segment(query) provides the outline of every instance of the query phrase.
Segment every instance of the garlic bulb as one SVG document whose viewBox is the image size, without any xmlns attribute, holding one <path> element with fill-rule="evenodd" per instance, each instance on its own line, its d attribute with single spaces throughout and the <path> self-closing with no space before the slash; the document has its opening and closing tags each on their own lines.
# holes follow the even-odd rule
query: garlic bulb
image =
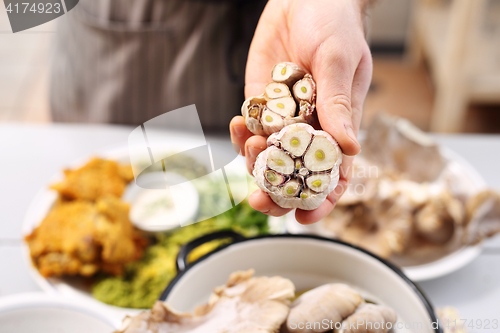
<svg viewBox="0 0 500 333">
<path fill-rule="evenodd" d="M 272 135 L 268 138 L 268 148 L 257 157 L 253 173 L 257 184 L 262 190 L 269 194 L 273 201 L 281 207 L 286 208 L 299 208 L 305 210 L 312 210 L 318 208 L 329 193 L 335 189 L 339 180 L 339 167 L 342 161 L 342 153 L 338 144 L 327 132 L 315 130 L 312 126 L 298 123 L 287 126 L 279 132 Z"/>
<path fill-rule="evenodd" d="M 242 106 L 241 112 L 244 117 L 247 128 L 253 133 L 259 135 L 269 135 L 279 131 L 285 126 L 296 123 L 313 123 L 315 119 L 316 87 L 315 83 L 311 75 L 305 73 L 303 69 L 299 68 L 296 64 L 286 62 L 275 65 L 271 74 L 273 81 L 266 86 L 263 94 L 259 96 L 250 98 L 245 101 Z"/>
</svg>

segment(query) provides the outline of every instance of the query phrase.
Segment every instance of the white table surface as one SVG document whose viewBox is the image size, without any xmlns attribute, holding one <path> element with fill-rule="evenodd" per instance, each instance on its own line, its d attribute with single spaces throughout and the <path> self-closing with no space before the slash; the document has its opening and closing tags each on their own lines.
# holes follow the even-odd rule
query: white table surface
<svg viewBox="0 0 500 333">
<path fill-rule="evenodd" d="M 21 252 L 21 225 L 27 208 L 39 189 L 47 185 L 48 179 L 74 160 L 87 156 L 96 151 L 119 145 L 126 145 L 128 136 L 132 128 L 122 126 L 53 124 L 45 125 L 31 125 L 11 123 L 2 123 L 0 127 L 0 297 L 5 295 L 41 290 L 28 275 L 28 269 Z M 496 237 L 485 242 L 483 253 L 474 262 L 454 273 L 444 277 L 420 283 L 421 288 L 436 307 L 451 305 L 458 308 L 463 318 L 476 320 L 497 319 L 500 326 L 500 237 Z M 436 135 L 437 140 L 442 144 L 456 151 L 471 163 L 486 180 L 489 186 L 500 190 L 500 135 Z M 500 328 L 496 330 L 470 329 L 469 332 L 500 332 Z"/>
</svg>

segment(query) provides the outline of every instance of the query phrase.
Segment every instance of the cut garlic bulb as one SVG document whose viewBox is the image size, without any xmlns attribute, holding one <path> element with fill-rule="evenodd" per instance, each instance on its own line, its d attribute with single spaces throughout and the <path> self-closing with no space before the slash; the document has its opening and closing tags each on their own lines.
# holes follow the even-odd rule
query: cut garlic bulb
<svg viewBox="0 0 500 333">
<path fill-rule="evenodd" d="M 269 194 L 272 200 L 282 208 L 297 208 L 305 210 L 311 210 L 319 207 L 329 193 L 337 186 L 339 178 L 339 167 L 342 161 L 342 154 L 338 144 L 327 132 L 314 130 L 312 126 L 300 123 L 287 126 L 278 133 L 272 134 L 268 139 L 268 148 L 257 157 L 253 173 L 257 184 L 262 190 Z"/>
<path fill-rule="evenodd" d="M 307 73 L 295 64 L 291 63 L 279 63 L 274 68 L 272 72 L 272 77 L 273 81 L 267 84 L 262 95 L 250 98 L 245 101 L 242 106 L 241 112 L 244 117 L 247 128 L 253 133 L 257 135 L 269 135 L 279 131 L 284 127 L 291 124 L 300 123 L 306 123 L 311 124 L 316 121 L 315 105 L 316 101 L 316 86 L 311 75 Z"/>
</svg>

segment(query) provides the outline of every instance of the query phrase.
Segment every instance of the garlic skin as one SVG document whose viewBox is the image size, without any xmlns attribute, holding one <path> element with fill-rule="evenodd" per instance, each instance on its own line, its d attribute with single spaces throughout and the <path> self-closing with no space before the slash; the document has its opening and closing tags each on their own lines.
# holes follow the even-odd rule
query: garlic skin
<svg viewBox="0 0 500 333">
<path fill-rule="evenodd" d="M 272 134 L 267 141 L 268 148 L 257 157 L 253 172 L 256 183 L 264 192 L 268 193 L 272 200 L 282 208 L 297 208 L 305 210 L 312 210 L 318 208 L 324 201 L 329 193 L 333 191 L 339 182 L 339 168 L 342 161 L 342 152 L 337 142 L 327 132 L 316 130 L 310 125 L 300 123 L 287 126 L 277 133 Z M 276 173 L 269 179 L 269 169 Z"/>
<path fill-rule="evenodd" d="M 241 110 L 242 114 L 245 119 L 245 123 L 248 129 L 253 133 L 257 135 L 266 135 L 262 124 L 260 120 L 267 101 L 264 94 L 259 96 L 250 98 L 245 101 L 242 106 Z"/>
<path fill-rule="evenodd" d="M 277 132 L 286 126 L 297 123 L 304 123 L 313 124 L 317 119 L 316 112 L 316 85 L 311 75 L 293 63 L 283 62 L 274 66 L 271 75 L 273 81 L 267 84 L 262 95 L 248 98 L 242 105 L 241 112 L 245 120 L 247 128 L 254 134 L 267 136 Z"/>
</svg>

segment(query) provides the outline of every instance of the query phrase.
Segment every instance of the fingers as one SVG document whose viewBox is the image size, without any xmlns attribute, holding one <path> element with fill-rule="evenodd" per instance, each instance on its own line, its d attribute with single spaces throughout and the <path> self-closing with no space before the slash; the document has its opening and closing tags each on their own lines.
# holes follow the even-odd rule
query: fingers
<svg viewBox="0 0 500 333">
<path fill-rule="evenodd" d="M 361 122 L 363 107 L 370 85 L 372 77 L 373 66 L 371 53 L 368 47 L 366 47 L 361 60 L 357 68 L 354 76 L 351 95 L 352 95 L 352 105 L 353 115 L 352 119 L 354 127 L 356 134 L 359 128 Z"/>
<path fill-rule="evenodd" d="M 334 207 L 336 202 L 333 197 L 329 195 L 327 198 L 317 209 L 309 211 L 305 210 L 297 209 L 295 213 L 295 217 L 298 222 L 305 225 L 310 224 L 317 222 L 325 217 L 332 211 Z"/>
<path fill-rule="evenodd" d="M 250 174 L 252 174 L 256 158 L 260 153 L 267 148 L 267 143 L 266 138 L 261 136 L 253 135 L 247 128 L 244 121 L 244 118 L 240 116 L 236 116 L 231 120 L 230 127 L 231 138 L 232 142 L 238 145 L 241 154 L 246 157 L 247 168 Z"/>
<path fill-rule="evenodd" d="M 340 180 L 344 180 L 348 183 L 350 182 L 353 172 L 353 162 L 355 157 L 351 156 L 345 156 L 344 154 L 343 158 L 342 163 L 340 166 L 339 175 L 340 173 Z M 339 194 L 343 194 L 346 189 L 345 187 L 344 190 Z"/>
<path fill-rule="evenodd" d="M 345 50 L 334 41 L 326 41 L 318 48 L 313 65 L 313 76 L 315 77 L 317 85 L 317 107 L 318 117 L 322 128 L 333 136 L 338 142 L 345 155 L 356 155 L 361 149 L 356 137 L 357 126 L 353 123 L 353 113 L 351 97 L 352 84 L 354 79 L 355 72 L 361 58 L 361 55 L 356 59 L 359 53 L 355 52 L 355 56 L 351 55 L 352 51 Z"/>
<path fill-rule="evenodd" d="M 282 216 L 292 210 L 290 209 L 282 208 L 272 201 L 272 200 L 266 193 L 261 190 L 258 190 L 251 194 L 248 200 L 250 206 L 256 210 L 268 215 L 275 216 Z"/>
<path fill-rule="evenodd" d="M 247 168 L 250 174 L 252 174 L 257 156 L 264 150 L 267 148 L 267 142 L 265 137 L 254 135 L 247 140 L 245 146 L 245 154 L 246 158 Z"/>
<path fill-rule="evenodd" d="M 246 128 L 244 117 L 240 116 L 236 116 L 230 121 L 230 126 L 231 142 L 237 145 L 240 149 L 239 153 L 245 157 L 245 143 L 253 134 Z"/>
</svg>

